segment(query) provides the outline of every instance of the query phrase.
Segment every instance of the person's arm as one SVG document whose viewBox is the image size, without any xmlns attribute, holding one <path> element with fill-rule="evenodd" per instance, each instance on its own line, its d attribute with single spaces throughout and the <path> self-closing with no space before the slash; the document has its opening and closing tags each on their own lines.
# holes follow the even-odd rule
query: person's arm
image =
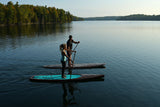
<svg viewBox="0 0 160 107">
<path fill-rule="evenodd" d="M 69 52 L 77 52 L 70 49 L 65 49 Z"/>
<path fill-rule="evenodd" d="M 80 43 L 80 41 L 77 42 L 73 40 L 72 42 L 76 44 Z"/>
<path fill-rule="evenodd" d="M 67 52 L 63 50 L 64 55 L 68 58 L 70 57 L 65 53 Z"/>
<path fill-rule="evenodd" d="M 66 54 L 66 51 L 63 51 L 64 55 L 70 60 L 72 59 Z"/>
</svg>

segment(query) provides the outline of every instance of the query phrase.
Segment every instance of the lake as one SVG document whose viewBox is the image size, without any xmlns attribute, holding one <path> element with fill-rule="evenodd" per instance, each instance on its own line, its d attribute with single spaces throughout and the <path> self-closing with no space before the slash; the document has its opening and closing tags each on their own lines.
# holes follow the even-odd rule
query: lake
<svg viewBox="0 0 160 107">
<path fill-rule="evenodd" d="M 156 21 L 78 21 L 72 23 L 49 25 L 31 25 L 0 27 L 0 101 L 0 107 L 8 107 L 12 106 L 16 107 L 32 107 L 34 106 L 39 107 L 68 107 L 72 106 L 81 107 L 160 107 L 159 97 L 160 98 L 160 45 L 160 22 Z M 33 82 L 29 81 L 29 78 L 34 75 L 51 74 L 61 74 L 61 69 L 46 69 L 42 67 L 43 65 L 60 64 L 60 56 L 59 45 L 66 42 L 70 34 L 72 35 L 74 40 L 80 42 L 76 49 L 75 63 L 106 63 L 106 68 L 104 69 L 99 68 L 95 69 L 74 69 L 72 74 L 105 74 L 104 81 L 79 82 L 65 83 L 49 83 Z M 66 69 L 65 74 L 69 73 Z"/>
</svg>

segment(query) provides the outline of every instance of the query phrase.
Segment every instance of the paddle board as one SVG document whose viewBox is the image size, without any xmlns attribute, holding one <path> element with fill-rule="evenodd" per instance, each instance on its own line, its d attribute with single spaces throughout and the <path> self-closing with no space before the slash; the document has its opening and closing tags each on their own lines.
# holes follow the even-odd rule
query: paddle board
<svg viewBox="0 0 160 107">
<path fill-rule="evenodd" d="M 88 81 L 102 78 L 103 76 L 104 78 L 104 75 L 98 74 L 73 74 L 71 75 L 65 75 L 65 79 L 64 77 L 63 79 L 61 75 L 36 75 L 31 77 L 30 80 L 33 81 L 49 82 L 69 82 L 84 81 Z"/>
<path fill-rule="evenodd" d="M 73 64 L 75 65 L 71 68 L 74 69 L 84 69 L 97 68 L 105 68 L 105 63 L 85 63 L 83 64 Z M 56 69 L 61 69 L 62 67 L 62 65 L 60 64 L 56 64 L 58 65 L 46 65 L 42 66 L 45 68 Z M 67 64 L 66 69 L 68 69 L 69 68 Z"/>
</svg>

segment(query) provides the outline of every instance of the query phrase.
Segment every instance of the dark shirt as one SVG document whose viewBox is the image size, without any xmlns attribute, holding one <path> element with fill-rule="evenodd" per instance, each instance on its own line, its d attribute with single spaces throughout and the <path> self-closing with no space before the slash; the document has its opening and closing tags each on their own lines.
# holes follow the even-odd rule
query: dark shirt
<svg viewBox="0 0 160 107">
<path fill-rule="evenodd" d="M 67 42 L 67 50 L 70 46 L 70 49 L 72 49 L 72 46 L 73 40 L 70 40 L 70 38 Z"/>
</svg>

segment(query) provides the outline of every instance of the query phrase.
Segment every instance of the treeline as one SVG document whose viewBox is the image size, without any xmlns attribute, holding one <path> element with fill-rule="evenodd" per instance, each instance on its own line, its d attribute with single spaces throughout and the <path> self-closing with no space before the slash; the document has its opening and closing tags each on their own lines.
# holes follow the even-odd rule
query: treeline
<svg viewBox="0 0 160 107">
<path fill-rule="evenodd" d="M 99 20 L 116 20 L 121 16 L 105 16 L 103 17 L 92 17 L 84 18 L 84 20 L 92 20 L 90 21 Z"/>
<path fill-rule="evenodd" d="M 8 25 L 13 24 L 27 24 L 36 23 L 40 24 L 55 23 L 59 23 L 70 22 L 74 20 L 82 20 L 82 18 L 79 18 L 74 16 L 67 11 L 62 10 L 64 9 L 60 9 L 53 7 L 42 6 L 24 5 L 19 5 L 17 1 L 16 4 L 13 4 L 10 0 L 7 4 L 7 5 L 0 3 L 0 24 Z"/>
<path fill-rule="evenodd" d="M 150 21 L 154 20 L 158 20 L 156 21 L 160 20 L 160 15 L 151 15 L 137 14 L 133 14 L 135 15 L 123 16 L 122 16 L 116 20 L 152 20 Z"/>
<path fill-rule="evenodd" d="M 137 21 L 136 20 L 138 21 L 139 20 L 154 21 L 160 21 L 160 15 L 151 15 L 137 14 L 132 14 L 134 15 L 122 16 L 111 16 L 97 17 L 92 17 L 84 18 L 82 19 L 91 21 L 98 20 L 125 20 L 123 21 L 128 20 L 135 21 L 133 20 Z"/>
</svg>

